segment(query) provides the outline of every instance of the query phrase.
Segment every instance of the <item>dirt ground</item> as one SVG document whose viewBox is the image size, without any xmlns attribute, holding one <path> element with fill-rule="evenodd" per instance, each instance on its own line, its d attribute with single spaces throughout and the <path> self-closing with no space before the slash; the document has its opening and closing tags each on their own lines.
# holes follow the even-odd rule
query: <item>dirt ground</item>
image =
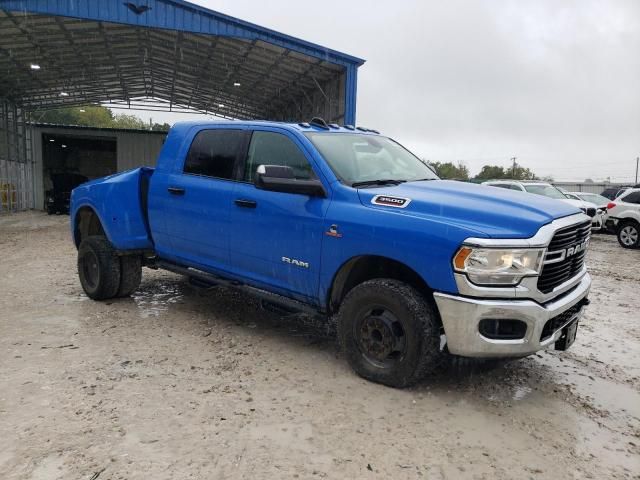
<svg viewBox="0 0 640 480">
<path fill-rule="evenodd" d="M 141 289 L 131 298 L 100 303 L 86 299 L 77 280 L 74 248 L 69 238 L 68 217 L 26 213 L 0 218 L 0 479 L 95 479 L 342 478 L 521 479 L 640 478 L 640 251 L 621 250 L 613 236 L 594 235 L 589 254 L 589 266 L 594 279 L 590 305 L 580 326 L 576 343 L 568 352 L 546 351 L 525 359 L 499 363 L 453 360 L 442 374 L 413 389 L 397 390 L 370 383 L 353 374 L 332 338 L 323 328 L 298 317 L 282 317 L 261 309 L 253 299 L 221 288 L 206 292 L 192 289 L 179 275 L 145 270 Z"/>
</svg>

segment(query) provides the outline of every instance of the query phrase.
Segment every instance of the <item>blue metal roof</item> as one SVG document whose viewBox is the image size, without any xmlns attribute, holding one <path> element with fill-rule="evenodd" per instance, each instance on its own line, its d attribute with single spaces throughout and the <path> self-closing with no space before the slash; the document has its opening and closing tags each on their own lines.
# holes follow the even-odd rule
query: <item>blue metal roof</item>
<svg viewBox="0 0 640 480">
<path fill-rule="evenodd" d="M 0 6 L 5 10 L 26 12 L 124 24 L 184 31 L 188 32 L 260 40 L 311 56 L 345 66 L 350 65 L 361 66 L 365 60 L 349 55 L 266 28 L 181 0 L 141 0 L 130 2 L 117 0 L 2 0 Z"/>
<path fill-rule="evenodd" d="M 331 90 L 341 91 L 339 102 L 343 104 L 339 122 L 354 124 L 357 81 L 357 68 L 364 63 L 362 59 L 281 33 L 181 0 L 135 0 L 130 2 L 119 0 L 0 0 L 0 22 L 0 35 L 8 35 L 9 39 L 3 38 L 4 49 L 0 46 L 0 69 L 2 61 L 22 75 L 30 72 L 33 81 L 43 83 L 44 71 L 37 74 L 28 71 L 29 50 L 44 52 L 47 48 L 45 34 L 51 33 L 53 27 L 60 28 L 60 34 L 68 38 L 70 47 L 76 48 L 75 56 L 84 60 L 99 52 L 88 50 L 81 37 L 82 32 L 73 30 L 76 21 L 86 22 L 90 29 L 95 26 L 96 36 L 104 35 L 107 53 L 118 41 L 117 29 L 107 27 L 116 25 L 129 26 L 131 32 L 149 29 L 160 32 L 176 31 L 177 37 L 161 39 L 166 43 L 173 41 L 177 46 L 183 34 L 203 35 L 260 45 L 264 43 L 278 47 L 283 50 L 275 52 L 283 58 L 265 60 L 265 75 L 273 76 L 287 62 L 291 65 L 297 61 L 300 73 L 271 86 L 270 93 L 287 90 L 291 97 L 285 114 L 280 115 L 280 120 L 308 120 L 300 116 L 317 107 L 318 99 L 311 98 L 310 91 L 315 83 L 318 90 L 313 92 L 330 104 L 339 100 L 330 97 L 324 84 L 318 84 L 318 80 L 327 82 L 336 75 L 343 75 L 342 80 L 335 80 Z M 213 99 L 218 92 L 223 96 L 206 104 L 203 98 L 196 109 L 218 114 L 214 105 L 235 104 L 235 114 L 246 118 L 269 110 L 254 104 L 243 106 L 233 98 L 234 90 L 216 92 L 214 87 L 202 93 Z M 118 92 L 110 86 L 98 85 L 98 81 L 83 87 L 85 92 L 103 90 L 108 97 L 100 101 L 120 101 L 130 105 L 133 95 L 128 90 L 129 81 L 135 87 L 136 79 L 132 76 L 122 79 L 133 66 L 125 64 L 120 79 L 121 88 Z M 180 98 L 173 86 L 164 91 L 158 86 L 160 81 L 165 80 L 166 75 L 158 77 L 153 96 L 167 100 L 170 104 L 194 108 L 190 97 Z M 36 23 L 51 18 L 56 20 L 38 32 L 39 23 L 32 29 L 21 25 L 20 17 L 33 18 Z M 19 101 L 20 83 L 16 81 L 6 93 L 0 84 L 0 95 Z M 204 90 L 202 77 L 191 86 L 185 78 L 180 86 L 183 90 L 191 88 Z M 255 54 L 248 48 L 245 53 L 237 53 L 238 64 L 250 60 L 249 54 Z M 80 103 L 80 96 L 74 94 L 73 98 L 57 99 L 57 103 Z M 117 52 L 109 57 L 117 71 L 121 56 Z M 32 44 L 25 47 L 24 60 L 14 53 L 27 43 Z M 37 99 L 48 98 L 43 92 L 46 86 L 42 84 Z M 69 69 L 66 65 L 51 65 L 64 73 Z M 145 79 L 145 94 L 138 93 L 138 97 L 149 96 L 149 88 Z M 328 73 L 325 78 L 316 74 L 323 67 Z M 46 84 L 47 89 L 54 91 L 63 87 Z M 342 73 L 331 73 L 330 65 L 340 69 Z M 295 83 L 307 80 L 308 84 L 299 88 Z M 195 58 L 192 70 L 197 68 L 199 59 Z M 15 37 L 16 49 L 11 48 L 11 41 Z M 98 96 L 86 97 L 94 103 Z M 253 85 L 258 83 L 252 79 L 246 82 Z M 16 31 L 10 33 L 5 24 Z M 179 72 L 174 72 L 173 77 L 180 76 Z M 242 67 L 235 67 L 234 74 Z M 52 102 L 42 104 L 50 107 Z M 101 69 L 93 65 L 94 71 Z"/>
</svg>

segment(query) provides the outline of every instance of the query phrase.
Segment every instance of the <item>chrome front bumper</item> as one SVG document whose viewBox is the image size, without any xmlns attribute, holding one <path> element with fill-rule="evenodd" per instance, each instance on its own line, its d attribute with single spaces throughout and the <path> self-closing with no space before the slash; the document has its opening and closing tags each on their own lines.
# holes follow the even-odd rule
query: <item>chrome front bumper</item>
<svg viewBox="0 0 640 480">
<path fill-rule="evenodd" d="M 514 357 L 525 356 L 552 345 L 559 339 L 563 326 L 580 317 L 583 309 L 579 310 L 549 337 L 541 341 L 542 331 L 547 321 L 559 315 L 579 303 L 588 296 L 591 284 L 591 277 L 586 272 L 575 287 L 568 292 L 542 305 L 532 300 L 519 299 L 507 300 L 471 298 L 440 293 L 434 294 L 443 324 L 448 350 L 453 354 L 470 357 Z M 513 320 L 520 320 L 526 323 L 527 329 L 524 338 L 513 340 L 497 340 L 487 338 L 480 334 L 479 324 L 482 319 Z"/>
</svg>

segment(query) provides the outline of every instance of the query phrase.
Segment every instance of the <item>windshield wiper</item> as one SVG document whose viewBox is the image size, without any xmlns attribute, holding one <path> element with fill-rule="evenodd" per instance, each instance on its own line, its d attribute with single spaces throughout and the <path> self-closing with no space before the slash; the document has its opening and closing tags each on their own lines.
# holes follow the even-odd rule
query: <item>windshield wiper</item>
<svg viewBox="0 0 640 480">
<path fill-rule="evenodd" d="M 433 181 L 438 179 L 435 178 L 423 178 L 419 179 L 411 179 L 407 181 L 409 182 L 428 181 Z"/>
<path fill-rule="evenodd" d="M 374 180 L 370 180 L 357 182 L 354 182 L 350 185 L 353 187 L 370 186 L 377 185 L 381 186 L 386 185 L 396 185 L 407 182 L 405 180 L 383 179 L 378 179 Z"/>
</svg>

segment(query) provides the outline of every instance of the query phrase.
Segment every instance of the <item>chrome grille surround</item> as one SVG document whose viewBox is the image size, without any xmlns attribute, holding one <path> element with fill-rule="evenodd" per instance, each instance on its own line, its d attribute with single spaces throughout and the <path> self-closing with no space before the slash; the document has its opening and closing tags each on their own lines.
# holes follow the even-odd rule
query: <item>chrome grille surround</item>
<svg viewBox="0 0 640 480">
<path fill-rule="evenodd" d="M 557 230 L 547 248 L 542 270 L 538 278 L 537 287 L 543 293 L 548 293 L 558 286 L 572 278 L 582 271 L 586 254 L 586 248 L 589 242 L 591 230 L 591 220 Z"/>
<path fill-rule="evenodd" d="M 518 285 L 511 287 L 478 286 L 469 281 L 468 277 L 462 273 L 454 273 L 454 277 L 459 294 L 470 297 L 491 298 L 507 298 L 530 299 L 543 304 L 561 295 L 569 292 L 577 286 L 587 274 L 587 269 L 583 262 L 580 270 L 574 272 L 573 276 L 564 280 L 547 292 L 541 291 L 538 287 L 539 276 L 525 277 Z M 558 219 L 541 227 L 533 237 L 526 239 L 502 239 L 480 238 L 469 238 L 465 240 L 464 245 L 490 248 L 548 248 L 551 244 L 557 232 L 576 228 L 586 223 L 590 225 L 591 219 L 584 213 L 580 213 Z"/>
</svg>

